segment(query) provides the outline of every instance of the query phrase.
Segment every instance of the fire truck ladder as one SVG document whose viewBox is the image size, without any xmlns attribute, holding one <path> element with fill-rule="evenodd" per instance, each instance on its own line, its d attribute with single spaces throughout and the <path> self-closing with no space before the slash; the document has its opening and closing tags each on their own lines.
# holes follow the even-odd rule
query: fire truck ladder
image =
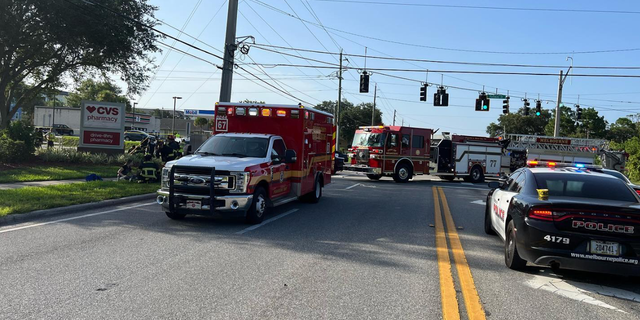
<svg viewBox="0 0 640 320">
<path fill-rule="evenodd" d="M 564 137 L 560 138 L 532 135 L 511 134 L 506 136 L 510 141 L 508 148 L 514 150 L 534 150 L 532 149 L 566 152 L 590 153 L 597 154 L 604 152 L 609 149 L 608 141 L 601 139 L 567 138 Z"/>
</svg>

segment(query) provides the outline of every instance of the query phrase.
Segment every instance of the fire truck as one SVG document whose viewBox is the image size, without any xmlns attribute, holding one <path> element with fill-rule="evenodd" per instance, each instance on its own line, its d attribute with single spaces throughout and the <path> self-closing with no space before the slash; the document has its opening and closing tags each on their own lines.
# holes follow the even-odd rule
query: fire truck
<svg viewBox="0 0 640 320">
<path fill-rule="evenodd" d="M 299 105 L 226 103 L 217 103 L 215 108 L 214 135 L 205 142 L 191 155 L 167 163 L 162 170 L 161 186 L 156 199 L 170 219 L 182 219 L 187 215 L 242 214 L 248 223 L 260 223 L 271 207 L 299 199 L 315 203 L 321 198 L 323 187 L 331 182 L 332 164 L 332 149 L 334 145 L 334 120 L 331 114 Z"/>
<path fill-rule="evenodd" d="M 512 134 L 506 136 L 504 140 L 508 143 L 508 150 L 511 156 L 512 162 L 512 171 L 526 165 L 527 161 L 540 161 L 556 163 L 578 163 L 588 165 L 595 164 L 595 159 L 599 157 L 604 168 L 620 171 L 624 171 L 628 154 L 623 151 L 614 151 L 610 150 L 608 141 L 601 139 L 592 139 L 542 136 L 530 135 Z"/>
<path fill-rule="evenodd" d="M 349 160 L 344 166 L 344 170 L 365 173 L 369 179 L 377 180 L 384 176 L 392 176 L 396 182 L 406 182 L 415 175 L 429 174 L 430 149 L 432 130 L 428 129 L 399 126 L 365 126 L 356 130 L 352 144 L 347 153 Z"/>
<path fill-rule="evenodd" d="M 484 181 L 485 177 L 490 176 L 499 177 L 503 167 L 508 165 L 503 161 L 505 154 L 504 143 L 498 138 L 491 138 L 474 136 L 456 135 L 449 136 L 448 134 L 443 134 L 444 139 L 440 140 L 438 144 L 432 148 L 432 174 L 440 177 L 446 180 L 452 180 L 456 178 L 462 178 L 466 181 L 476 183 Z"/>
</svg>

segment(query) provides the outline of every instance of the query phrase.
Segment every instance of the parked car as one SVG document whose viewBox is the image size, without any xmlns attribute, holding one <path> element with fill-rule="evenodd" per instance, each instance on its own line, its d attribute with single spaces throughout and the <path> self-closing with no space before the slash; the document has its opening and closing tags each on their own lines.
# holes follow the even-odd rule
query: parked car
<svg viewBox="0 0 640 320">
<path fill-rule="evenodd" d="M 605 174 L 613 176 L 623 181 L 633 189 L 640 195 L 640 186 L 632 183 L 625 175 L 618 171 L 609 169 L 601 169 L 595 171 L 601 172 Z"/>
<path fill-rule="evenodd" d="M 70 135 L 70 136 L 74 135 L 74 131 L 68 126 L 64 124 L 54 124 L 52 129 L 55 134 L 62 135 Z"/>
<path fill-rule="evenodd" d="M 344 170 L 344 166 L 345 160 L 347 157 L 346 155 L 340 152 L 336 152 L 335 155 L 334 171 L 337 172 L 342 171 Z"/>
<path fill-rule="evenodd" d="M 124 131 L 124 140 L 127 141 L 141 141 L 148 137 L 150 137 L 150 135 L 143 131 L 134 130 Z"/>
</svg>

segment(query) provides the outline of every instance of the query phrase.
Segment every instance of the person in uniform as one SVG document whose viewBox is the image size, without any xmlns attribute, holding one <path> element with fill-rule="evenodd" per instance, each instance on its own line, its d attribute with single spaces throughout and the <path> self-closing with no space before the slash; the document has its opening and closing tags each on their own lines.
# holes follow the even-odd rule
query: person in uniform
<svg viewBox="0 0 640 320">
<path fill-rule="evenodd" d="M 139 168 L 139 174 L 138 176 L 139 182 L 158 182 L 158 174 L 160 169 L 157 163 L 154 162 L 151 155 L 148 154 L 144 156 L 144 161 L 140 164 Z"/>
</svg>

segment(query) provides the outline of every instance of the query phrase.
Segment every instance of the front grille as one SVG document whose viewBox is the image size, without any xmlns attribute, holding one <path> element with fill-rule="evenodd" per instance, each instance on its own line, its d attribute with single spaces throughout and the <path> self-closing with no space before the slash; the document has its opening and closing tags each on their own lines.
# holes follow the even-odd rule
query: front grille
<svg viewBox="0 0 640 320">
<path fill-rule="evenodd" d="M 370 154 L 369 149 L 359 149 L 355 151 L 355 155 L 356 163 L 359 164 L 366 164 L 368 165 L 370 157 Z"/>
<path fill-rule="evenodd" d="M 209 194 L 209 190 L 211 182 L 211 169 L 198 167 L 176 167 L 174 173 L 174 188 L 176 192 L 181 192 L 206 195 Z M 215 171 L 216 193 L 227 192 L 236 188 L 236 176 L 231 175 L 229 171 Z"/>
</svg>

